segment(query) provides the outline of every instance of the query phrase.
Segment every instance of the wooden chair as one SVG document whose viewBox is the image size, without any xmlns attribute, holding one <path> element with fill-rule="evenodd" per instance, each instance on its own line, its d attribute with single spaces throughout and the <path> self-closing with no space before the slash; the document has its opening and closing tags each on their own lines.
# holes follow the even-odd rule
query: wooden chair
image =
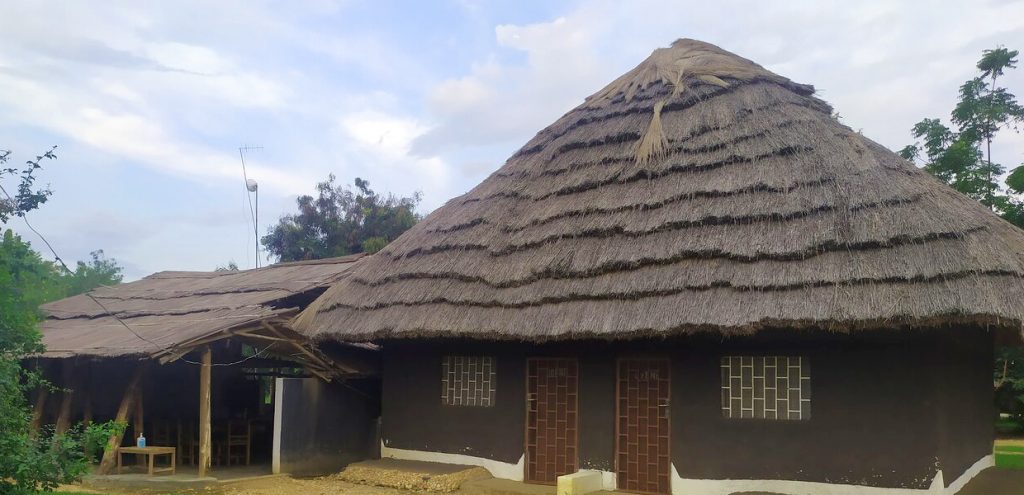
<svg viewBox="0 0 1024 495">
<path fill-rule="evenodd" d="M 198 464 L 198 459 L 199 441 L 197 428 L 193 422 L 183 422 L 179 420 L 178 425 L 177 443 L 179 460 L 183 464 L 187 463 L 194 466 Z"/>
<path fill-rule="evenodd" d="M 157 446 L 169 446 L 176 445 L 177 438 L 176 426 L 169 421 L 157 419 L 152 422 L 152 429 L 150 435 L 150 439 L 147 444 Z"/>
<path fill-rule="evenodd" d="M 251 459 L 252 425 L 250 421 L 246 420 L 232 420 L 227 423 L 227 436 L 226 449 L 227 465 L 238 464 L 242 464 L 244 459 L 244 465 L 250 465 Z"/>
</svg>

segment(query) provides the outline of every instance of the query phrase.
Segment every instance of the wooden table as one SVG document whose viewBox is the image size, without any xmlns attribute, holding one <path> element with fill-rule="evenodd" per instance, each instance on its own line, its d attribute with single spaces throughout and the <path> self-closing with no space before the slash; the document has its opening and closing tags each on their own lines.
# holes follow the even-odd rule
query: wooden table
<svg viewBox="0 0 1024 495">
<path fill-rule="evenodd" d="M 176 448 L 172 447 L 150 446 L 145 447 L 119 447 L 117 451 L 117 473 L 121 475 L 122 469 L 122 454 L 132 454 L 148 456 L 148 474 L 151 476 L 157 473 L 170 472 L 171 475 L 175 474 L 176 458 Z M 170 455 L 170 467 L 155 469 L 154 460 L 157 455 Z"/>
</svg>

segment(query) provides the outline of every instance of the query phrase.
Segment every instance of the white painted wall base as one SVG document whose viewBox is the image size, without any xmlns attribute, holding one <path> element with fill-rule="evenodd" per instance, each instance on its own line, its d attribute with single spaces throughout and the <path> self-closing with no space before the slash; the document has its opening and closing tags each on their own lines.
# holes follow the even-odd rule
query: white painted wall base
<svg viewBox="0 0 1024 495">
<path fill-rule="evenodd" d="M 682 479 L 672 464 L 672 493 L 678 495 L 727 495 L 738 492 L 761 491 L 792 495 L 954 495 L 979 473 L 985 469 L 994 466 L 994 457 L 990 454 L 980 459 L 956 480 L 947 487 L 944 484 L 942 471 L 938 471 L 927 489 L 888 488 L 857 485 L 785 480 L 748 480 L 740 479 L 710 480 Z"/>
<path fill-rule="evenodd" d="M 938 470 L 928 489 L 889 488 L 858 485 L 786 480 L 763 480 L 741 479 L 707 480 L 682 478 L 673 464 L 671 475 L 671 490 L 674 495 L 729 495 L 736 492 L 765 491 L 793 495 L 954 495 L 980 472 L 994 465 L 994 457 L 990 454 L 980 459 L 952 483 L 948 487 L 944 486 L 943 473 Z M 516 481 L 524 481 L 525 454 L 514 464 L 468 455 L 391 448 L 381 441 L 381 456 L 389 458 L 478 466 L 486 468 L 494 477 Z M 615 490 L 617 486 L 615 472 L 591 470 L 601 475 L 603 490 Z M 275 428 L 275 447 L 278 441 Z"/>
<path fill-rule="evenodd" d="M 944 495 L 954 495 L 960 490 L 972 479 L 984 470 L 995 466 L 994 455 L 987 455 L 980 459 L 947 487 L 944 490 Z"/>
<path fill-rule="evenodd" d="M 381 457 L 409 460 L 478 466 L 486 468 L 494 477 L 516 481 L 524 481 L 525 456 L 521 456 L 519 461 L 515 464 L 479 457 L 467 455 L 402 449 L 388 447 L 382 439 L 381 446 Z"/>
<path fill-rule="evenodd" d="M 496 478 L 507 479 L 515 481 L 524 481 L 525 471 L 525 453 L 516 464 L 508 463 L 480 457 L 466 455 L 413 450 L 388 447 L 382 439 L 381 444 L 381 457 L 409 460 L 480 466 L 486 469 Z M 602 489 L 612 491 L 616 490 L 616 477 L 614 472 L 608 471 L 592 470 L 601 474 Z"/>
</svg>

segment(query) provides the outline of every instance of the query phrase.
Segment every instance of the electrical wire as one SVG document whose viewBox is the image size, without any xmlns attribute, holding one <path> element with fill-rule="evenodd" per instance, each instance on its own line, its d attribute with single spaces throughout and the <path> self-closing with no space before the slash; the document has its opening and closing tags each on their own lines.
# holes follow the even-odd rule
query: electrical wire
<svg viewBox="0 0 1024 495">
<path fill-rule="evenodd" d="M 239 152 L 243 175 L 243 184 L 249 206 L 250 214 L 252 221 L 256 254 L 255 261 L 255 267 L 260 268 L 259 249 L 259 238 L 257 220 L 256 214 L 253 206 L 252 195 L 249 188 L 246 166 L 244 159 L 244 151 L 259 148 L 242 145 L 244 146 L 239 147 Z"/>
<path fill-rule="evenodd" d="M 170 353 L 171 349 L 143 336 L 130 327 L 130 326 L 102 303 L 88 291 L 83 294 L 96 304 L 109 316 L 113 318 L 122 326 L 139 339 L 152 345 L 158 348 L 160 351 Z M 25 212 L 20 212 L 17 216 L 21 217 L 28 228 L 40 238 L 47 247 L 59 265 L 63 268 L 66 273 L 70 274 L 74 273 L 58 254 L 46 237 L 31 225 Z M 211 363 L 211 366 L 223 367 L 238 365 L 261 355 L 275 345 L 275 341 L 251 356 L 233 362 L 225 363 Z M 0 191 L 7 197 L 8 201 L 14 202 L 13 198 L 0 184 Z M 183 357 L 178 360 L 190 364 L 203 366 L 203 363 L 188 360 Z M 100 284 L 100 287 L 110 288 L 110 286 Z"/>
</svg>

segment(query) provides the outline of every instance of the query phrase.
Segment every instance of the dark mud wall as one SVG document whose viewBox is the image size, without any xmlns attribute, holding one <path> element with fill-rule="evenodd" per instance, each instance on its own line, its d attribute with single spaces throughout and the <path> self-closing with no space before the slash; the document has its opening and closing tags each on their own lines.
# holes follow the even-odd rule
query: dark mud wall
<svg viewBox="0 0 1024 495">
<path fill-rule="evenodd" d="M 371 383 L 327 383 L 315 378 L 286 378 L 277 381 L 281 388 L 277 396 L 281 402 L 279 410 L 281 414 L 280 421 L 279 455 L 281 472 L 304 476 L 329 474 L 337 472 L 350 463 L 374 457 L 376 453 L 376 425 L 379 412 L 379 399 Z"/>
</svg>

